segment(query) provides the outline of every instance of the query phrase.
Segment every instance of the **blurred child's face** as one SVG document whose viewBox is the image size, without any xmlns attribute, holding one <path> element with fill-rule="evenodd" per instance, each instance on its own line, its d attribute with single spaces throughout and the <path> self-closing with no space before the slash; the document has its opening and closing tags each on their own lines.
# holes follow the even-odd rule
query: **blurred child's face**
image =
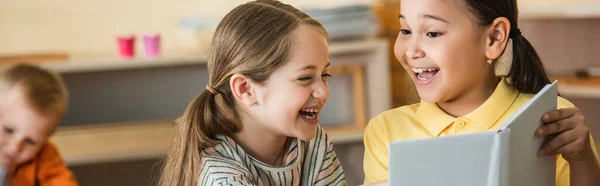
<svg viewBox="0 0 600 186">
<path fill-rule="evenodd" d="M 55 126 L 55 117 L 48 115 L 42 115 L 30 106 L 23 94 L 20 88 L 14 88 L 2 95 L 2 99 L 0 103 L 0 164 L 7 167 L 19 165 L 33 159 L 47 140 L 52 131 Z"/>
<path fill-rule="evenodd" d="M 298 138 L 304 140 L 309 140 L 313 138 L 316 132 L 316 126 L 318 122 L 319 114 L 325 103 L 329 95 L 329 90 L 327 82 L 329 64 L 328 45 L 326 38 L 311 26 L 300 26 L 293 31 L 293 41 L 290 59 L 286 64 L 278 68 L 272 73 L 267 81 L 256 89 L 257 95 L 258 108 L 254 109 L 253 114 L 258 116 L 261 123 L 271 130 L 279 134 Z"/>
<path fill-rule="evenodd" d="M 402 0 L 400 22 L 402 28 L 396 41 L 394 51 L 397 58 L 411 77 L 416 86 L 419 95 L 424 101 L 433 102 L 442 102 L 451 101 L 471 89 L 488 76 L 491 68 L 485 55 L 485 34 L 472 19 L 460 0 Z"/>
</svg>

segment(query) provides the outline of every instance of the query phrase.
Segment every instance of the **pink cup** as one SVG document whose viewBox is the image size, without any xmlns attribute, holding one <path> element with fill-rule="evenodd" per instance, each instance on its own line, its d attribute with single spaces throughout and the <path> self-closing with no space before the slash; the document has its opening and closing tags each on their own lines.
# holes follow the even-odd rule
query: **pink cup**
<svg viewBox="0 0 600 186">
<path fill-rule="evenodd" d="M 135 36 L 126 36 L 122 37 L 117 37 L 118 44 L 119 48 L 119 56 L 124 59 L 130 59 L 134 57 L 135 53 Z"/>
<path fill-rule="evenodd" d="M 146 57 L 152 58 L 160 55 L 160 50 L 161 38 L 159 34 L 151 34 L 149 35 L 144 35 L 143 40 L 144 38 L 144 44 Z"/>
</svg>

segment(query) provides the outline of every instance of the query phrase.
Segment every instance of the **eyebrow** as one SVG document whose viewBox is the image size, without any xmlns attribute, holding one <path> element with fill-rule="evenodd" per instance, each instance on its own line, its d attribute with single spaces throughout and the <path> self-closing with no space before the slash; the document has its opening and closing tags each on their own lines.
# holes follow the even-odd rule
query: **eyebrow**
<svg viewBox="0 0 600 186">
<path fill-rule="evenodd" d="M 304 67 L 300 69 L 299 70 L 299 71 L 304 70 L 316 70 L 317 68 L 317 66 L 313 65 L 309 65 Z M 326 68 L 330 66 L 331 64 L 329 61 L 325 67 Z"/>
<path fill-rule="evenodd" d="M 421 16 L 424 18 L 431 19 L 443 22 L 449 24 L 449 21 L 446 20 L 438 16 L 433 15 L 429 14 L 425 14 Z M 405 16 L 404 16 L 400 14 L 399 17 L 399 19 L 405 19 Z"/>
</svg>

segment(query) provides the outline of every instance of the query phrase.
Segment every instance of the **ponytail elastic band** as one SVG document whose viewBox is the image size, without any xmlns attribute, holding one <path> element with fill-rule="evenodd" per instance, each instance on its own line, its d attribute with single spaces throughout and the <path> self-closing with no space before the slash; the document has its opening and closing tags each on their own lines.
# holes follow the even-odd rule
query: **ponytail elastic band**
<svg viewBox="0 0 600 186">
<path fill-rule="evenodd" d="M 510 38 L 514 39 L 522 34 L 520 30 L 521 29 L 516 28 L 518 29 L 515 29 L 510 31 L 509 38 Z"/>
<path fill-rule="evenodd" d="M 208 85 L 206 85 L 205 89 L 206 87 L 206 91 L 207 90 L 211 93 L 216 96 L 217 94 L 218 96 L 218 93 L 212 86 Z"/>
</svg>

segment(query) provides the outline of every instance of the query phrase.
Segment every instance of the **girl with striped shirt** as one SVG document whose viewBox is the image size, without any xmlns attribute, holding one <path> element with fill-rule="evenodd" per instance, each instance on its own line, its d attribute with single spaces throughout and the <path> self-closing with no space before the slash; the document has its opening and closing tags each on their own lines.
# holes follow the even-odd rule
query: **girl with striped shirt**
<svg viewBox="0 0 600 186">
<path fill-rule="evenodd" d="M 205 90 L 192 101 L 181 118 L 176 121 L 176 129 L 159 183 L 164 186 L 185 185 L 346 185 L 343 171 L 330 140 L 318 123 L 319 114 L 330 94 L 327 83 L 329 64 L 327 33 L 321 24 L 302 12 L 291 6 L 272 0 L 257 0 L 240 5 L 227 14 L 217 27 L 212 43 L 208 66 L 210 81 Z"/>
</svg>

